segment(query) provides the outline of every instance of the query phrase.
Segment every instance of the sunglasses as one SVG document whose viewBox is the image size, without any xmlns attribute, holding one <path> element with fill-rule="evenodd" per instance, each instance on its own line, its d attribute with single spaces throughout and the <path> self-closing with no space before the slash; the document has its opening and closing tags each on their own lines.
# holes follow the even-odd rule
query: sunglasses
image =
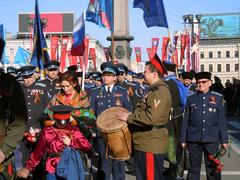
<svg viewBox="0 0 240 180">
<path fill-rule="evenodd" d="M 208 80 L 205 80 L 201 81 L 197 81 L 197 84 L 205 84 L 209 81 Z"/>
</svg>

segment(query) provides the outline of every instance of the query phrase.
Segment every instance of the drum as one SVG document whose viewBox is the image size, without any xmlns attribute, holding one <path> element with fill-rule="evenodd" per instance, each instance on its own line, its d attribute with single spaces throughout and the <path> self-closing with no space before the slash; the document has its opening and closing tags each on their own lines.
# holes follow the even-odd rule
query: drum
<svg viewBox="0 0 240 180">
<path fill-rule="evenodd" d="M 124 108 L 120 107 L 112 107 L 102 112 L 98 117 L 96 123 L 97 128 L 101 131 L 102 136 L 106 144 L 106 156 L 108 156 L 113 159 L 120 160 L 126 160 L 130 159 L 132 151 L 132 136 L 128 128 L 128 126 L 126 122 L 119 120 L 115 117 L 116 112 L 127 112 L 129 111 Z"/>
</svg>

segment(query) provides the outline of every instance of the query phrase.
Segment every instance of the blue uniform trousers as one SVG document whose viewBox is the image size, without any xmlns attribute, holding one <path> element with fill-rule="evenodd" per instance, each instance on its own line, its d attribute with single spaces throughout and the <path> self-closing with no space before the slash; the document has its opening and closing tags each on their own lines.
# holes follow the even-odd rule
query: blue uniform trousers
<svg viewBox="0 0 240 180">
<path fill-rule="evenodd" d="M 208 157 L 209 154 L 213 155 L 214 154 L 218 151 L 218 143 L 196 143 L 190 142 L 192 143 L 187 143 L 189 151 L 191 166 L 191 168 L 188 173 L 188 180 L 200 180 L 201 163 L 202 159 L 202 155 L 204 152 L 204 157 L 206 170 L 207 178 L 209 180 L 220 180 L 221 178 L 221 173 L 216 173 L 215 170 L 215 165 Z"/>
<path fill-rule="evenodd" d="M 163 173 L 163 164 L 165 157 L 165 155 L 163 154 L 155 154 L 148 152 L 139 151 L 135 150 L 134 153 L 134 162 L 136 174 L 136 179 L 139 180 L 145 180 L 149 179 L 154 180 L 164 180 Z"/>
<path fill-rule="evenodd" d="M 106 180 L 110 180 L 111 170 L 112 172 L 112 179 L 115 180 L 125 180 L 125 163 L 124 161 L 120 161 L 108 159 L 106 159 L 106 148 L 103 139 L 99 137 L 97 140 L 98 145 L 99 161 L 97 179 Z M 111 163 L 112 160 L 112 165 Z"/>
</svg>

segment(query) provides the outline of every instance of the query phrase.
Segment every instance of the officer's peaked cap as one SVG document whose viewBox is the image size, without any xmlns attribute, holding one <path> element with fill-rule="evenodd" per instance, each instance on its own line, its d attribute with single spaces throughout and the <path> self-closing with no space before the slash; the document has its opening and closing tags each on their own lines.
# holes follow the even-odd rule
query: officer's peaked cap
<svg viewBox="0 0 240 180">
<path fill-rule="evenodd" d="M 116 68 L 116 64 L 115 66 L 112 62 L 105 62 L 103 63 L 102 63 L 100 67 L 103 74 L 104 73 L 111 73 L 115 75 L 118 75 L 119 73 L 119 71 L 117 67 Z"/>
<path fill-rule="evenodd" d="M 19 70 L 18 68 L 18 72 L 20 72 L 22 77 L 29 77 L 34 74 L 36 67 L 34 66 L 28 65 L 26 66 L 22 66 Z"/>
<path fill-rule="evenodd" d="M 53 69 L 57 70 L 59 67 L 60 63 L 59 62 L 55 60 L 50 60 L 52 61 L 49 61 L 44 64 L 44 68 L 48 70 Z"/>
</svg>

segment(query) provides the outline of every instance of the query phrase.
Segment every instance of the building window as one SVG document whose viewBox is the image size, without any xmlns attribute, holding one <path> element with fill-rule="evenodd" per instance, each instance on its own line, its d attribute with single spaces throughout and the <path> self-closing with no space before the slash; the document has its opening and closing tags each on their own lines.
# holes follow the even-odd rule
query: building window
<svg viewBox="0 0 240 180">
<path fill-rule="evenodd" d="M 238 55 L 238 51 L 234 51 L 234 57 L 236 57 L 237 59 Z"/>
<path fill-rule="evenodd" d="M 230 51 L 226 51 L 226 58 L 229 58 L 230 56 Z"/>
<path fill-rule="evenodd" d="M 235 72 L 238 72 L 239 70 L 239 64 L 235 64 Z"/>
<path fill-rule="evenodd" d="M 226 72 L 230 72 L 230 64 L 226 64 Z"/>
<path fill-rule="evenodd" d="M 209 64 L 209 72 L 213 72 L 213 65 L 211 64 Z"/>
<path fill-rule="evenodd" d="M 221 51 L 218 51 L 217 54 L 217 58 L 221 58 Z"/>
<path fill-rule="evenodd" d="M 203 59 L 204 57 L 204 52 L 201 52 L 200 54 L 200 58 Z"/>
<path fill-rule="evenodd" d="M 203 72 L 204 70 L 204 65 L 201 65 L 200 67 L 200 71 Z"/>
<path fill-rule="evenodd" d="M 217 64 L 217 72 L 221 72 L 221 64 Z"/>
<path fill-rule="evenodd" d="M 210 51 L 209 54 L 209 58 L 213 58 L 213 52 Z"/>
</svg>

